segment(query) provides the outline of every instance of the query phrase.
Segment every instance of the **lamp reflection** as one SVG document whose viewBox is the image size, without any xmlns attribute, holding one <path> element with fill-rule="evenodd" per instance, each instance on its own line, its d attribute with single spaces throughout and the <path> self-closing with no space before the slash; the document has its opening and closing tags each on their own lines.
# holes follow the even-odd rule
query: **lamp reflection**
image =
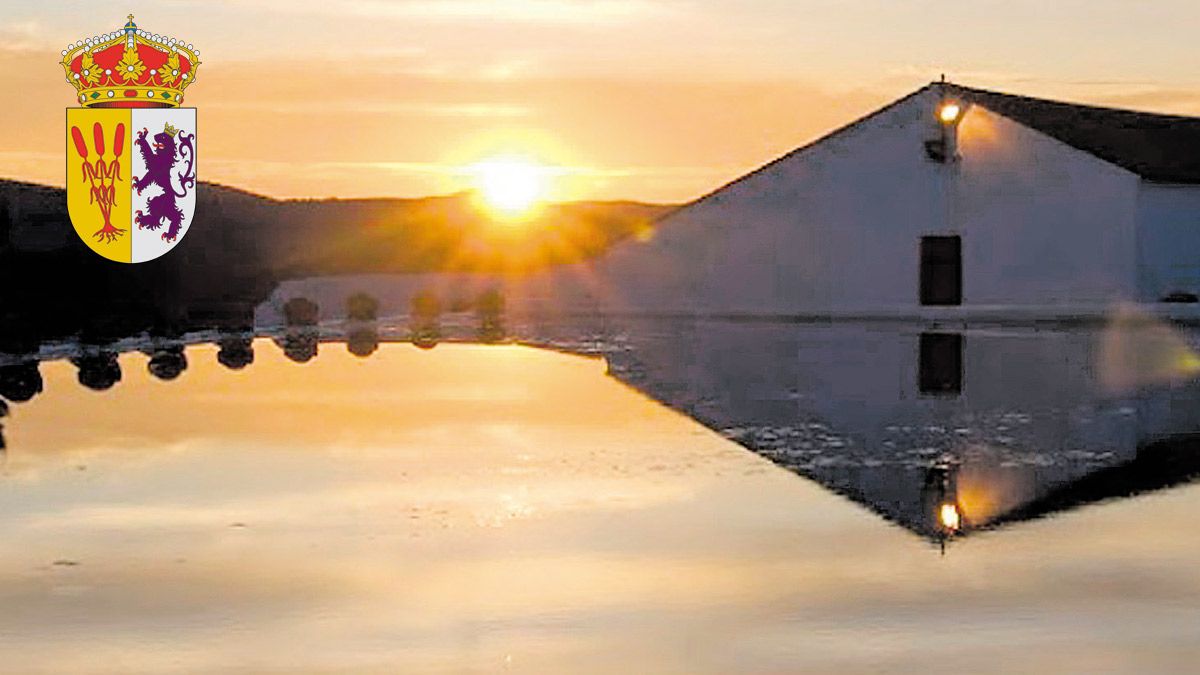
<svg viewBox="0 0 1200 675">
<path fill-rule="evenodd" d="M 965 525 L 961 508 L 958 504 L 958 478 L 960 463 L 956 458 L 949 456 L 942 456 L 927 470 L 922 490 L 922 500 L 931 525 L 932 534 L 938 539 L 943 541 L 958 534 Z"/>
</svg>

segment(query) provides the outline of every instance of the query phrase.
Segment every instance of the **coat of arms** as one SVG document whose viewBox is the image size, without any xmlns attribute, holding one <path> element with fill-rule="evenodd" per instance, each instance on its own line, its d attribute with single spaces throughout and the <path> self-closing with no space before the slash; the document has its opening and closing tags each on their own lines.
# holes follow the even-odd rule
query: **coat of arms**
<svg viewBox="0 0 1200 675">
<path fill-rule="evenodd" d="M 185 89 L 194 81 L 199 63 L 197 51 L 188 43 L 138 28 L 131 14 L 123 29 L 78 41 L 61 52 L 67 80 L 76 90 L 81 107 L 67 109 L 66 179 L 68 211 L 77 234 L 95 252 L 116 262 L 137 263 L 157 258 L 172 249 L 185 235 L 193 219 L 196 200 L 196 109 L 181 107 Z"/>
</svg>

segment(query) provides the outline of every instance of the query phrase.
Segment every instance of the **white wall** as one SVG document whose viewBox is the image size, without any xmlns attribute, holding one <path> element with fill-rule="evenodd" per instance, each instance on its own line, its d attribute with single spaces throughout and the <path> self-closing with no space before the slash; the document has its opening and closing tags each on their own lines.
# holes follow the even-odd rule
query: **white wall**
<svg viewBox="0 0 1200 675">
<path fill-rule="evenodd" d="M 957 230 L 963 235 L 964 303 L 978 305 L 1001 304 L 1037 305 L 1104 304 L 1117 300 L 1136 299 L 1136 211 L 1139 177 L 983 108 L 972 105 L 959 126 L 960 161 L 955 168 L 948 230 Z"/>
<path fill-rule="evenodd" d="M 568 301 L 578 308 L 595 300 L 609 310 L 647 313 L 794 314 L 829 312 L 918 311 L 919 237 L 930 234 L 963 235 L 965 305 L 1047 305 L 1103 303 L 1136 295 L 1135 226 L 1138 179 L 1132 174 L 976 106 L 968 109 L 959 129 L 959 162 L 943 165 L 927 160 L 922 144 L 939 133 L 934 113 L 941 96 L 929 87 L 866 120 L 779 161 L 664 219 L 651 242 L 625 242 L 596 263 L 568 267 L 532 281 L 527 291 L 534 298 L 553 292 L 556 306 Z"/>
<path fill-rule="evenodd" d="M 926 91 L 806 150 L 789 156 L 662 221 L 656 237 L 648 243 L 629 242 L 615 249 L 596 266 L 596 276 L 608 282 L 618 308 L 633 311 L 678 311 L 708 313 L 796 313 L 843 308 L 915 303 L 917 232 L 938 217 L 938 166 L 926 161 L 922 144 L 931 131 L 926 113 L 933 105 L 934 95 Z"/>
<path fill-rule="evenodd" d="M 1139 301 L 1152 302 L 1174 291 L 1182 291 L 1200 294 L 1200 186 L 1162 185 L 1142 182 L 1138 197 L 1138 250 L 1141 267 Z"/>
</svg>

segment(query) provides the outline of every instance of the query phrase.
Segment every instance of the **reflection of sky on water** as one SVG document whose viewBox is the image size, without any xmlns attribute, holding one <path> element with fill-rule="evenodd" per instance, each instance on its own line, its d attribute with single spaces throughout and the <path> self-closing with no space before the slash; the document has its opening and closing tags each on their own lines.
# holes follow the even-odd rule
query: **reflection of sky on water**
<svg viewBox="0 0 1200 675">
<path fill-rule="evenodd" d="M 12 405 L 5 421 L 9 448 L 0 482 L 0 671 L 169 672 L 241 669 L 245 672 L 355 671 L 589 671 L 696 672 L 915 669 L 940 672 L 1185 669 L 1195 662 L 1200 636 L 1200 542 L 1190 536 L 1200 499 L 1196 486 L 1105 504 L 962 539 L 943 558 L 922 541 L 810 481 L 802 480 L 605 376 L 603 362 L 514 347 L 383 345 L 366 361 L 332 348 L 302 366 L 287 360 L 274 345 L 258 342 L 253 365 L 235 372 L 218 365 L 215 346 L 187 349 L 188 370 L 170 383 L 149 376 L 145 355 L 122 355 L 123 381 L 102 394 L 78 386 L 70 363 L 43 363 L 46 391 L 29 403 Z"/>
</svg>

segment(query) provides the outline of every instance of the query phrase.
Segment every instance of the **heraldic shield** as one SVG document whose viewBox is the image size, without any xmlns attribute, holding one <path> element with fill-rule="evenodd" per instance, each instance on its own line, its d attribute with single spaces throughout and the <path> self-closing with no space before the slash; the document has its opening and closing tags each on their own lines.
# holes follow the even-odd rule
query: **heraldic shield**
<svg viewBox="0 0 1200 675">
<path fill-rule="evenodd" d="M 136 263 L 151 260 L 169 252 L 185 235 L 193 219 L 196 201 L 196 112 L 194 108 L 107 109 L 97 108 L 72 108 L 67 110 L 67 198 L 69 215 L 79 237 L 97 253 L 113 261 Z"/>
</svg>

